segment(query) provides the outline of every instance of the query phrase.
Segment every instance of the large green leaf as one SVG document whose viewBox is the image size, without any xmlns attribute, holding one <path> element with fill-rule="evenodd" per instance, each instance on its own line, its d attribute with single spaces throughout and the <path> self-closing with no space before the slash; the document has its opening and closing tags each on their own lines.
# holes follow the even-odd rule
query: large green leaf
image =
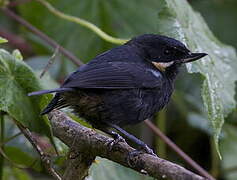
<svg viewBox="0 0 237 180">
<path fill-rule="evenodd" d="M 116 163 L 103 158 L 96 158 L 97 163 L 93 163 L 92 168 L 91 166 L 89 175 L 90 174 L 88 179 L 96 180 L 100 179 L 107 180 L 122 180 L 120 179 L 127 180 L 139 180 L 137 179 L 144 180 L 151 180 L 155 179 L 145 175 L 143 175 L 129 168 L 127 168 Z"/>
<path fill-rule="evenodd" d="M 193 11 L 187 1 L 183 0 L 166 0 L 160 2 L 158 13 L 158 17 L 159 33 L 167 35 L 178 39 L 187 44 L 190 49 L 196 52 L 203 52 L 208 53 L 208 56 L 199 61 L 187 65 L 187 68 L 190 73 L 197 72 L 201 73 L 205 78 L 202 89 L 202 95 L 205 107 L 214 130 L 214 135 L 216 146 L 218 143 L 218 138 L 224 121 L 224 117 L 235 108 L 236 104 L 234 99 L 235 87 L 235 82 L 237 79 L 237 59 L 235 51 L 232 47 L 227 46 L 218 41 L 210 31 L 202 17 L 197 13 Z M 192 86 L 190 83 L 190 89 Z"/>
<path fill-rule="evenodd" d="M 237 139 L 237 129 L 236 127 L 229 124 L 228 124 L 224 126 L 223 131 L 224 131 L 223 136 L 220 141 L 220 149 L 222 153 L 223 157 L 223 161 L 221 161 L 224 174 L 227 177 L 224 177 L 228 180 L 236 180 L 237 178 L 237 173 L 236 169 L 237 165 L 237 155 L 236 157 L 237 149 L 237 143 L 236 145 Z"/>
<path fill-rule="evenodd" d="M 196 1 L 198 0 L 191 0 L 193 1 L 189 1 L 193 7 L 195 9 L 199 11 L 205 19 L 210 27 L 212 31 L 220 40 L 233 45 L 237 48 L 237 40 L 236 36 L 237 22 L 236 20 L 237 16 L 237 1 L 235 0 L 227 0 L 223 1 L 213 0 L 202 0 Z"/>
<path fill-rule="evenodd" d="M 157 27 L 154 19 L 156 16 L 158 4 L 156 0 L 152 0 L 148 3 L 143 0 L 131 0 L 127 1 L 115 0 L 110 1 L 102 0 L 69 0 L 65 1 L 61 0 L 54 0 L 49 2 L 56 8 L 64 13 L 80 17 L 85 19 L 93 23 L 109 34 L 121 38 L 130 38 L 138 34 L 156 32 Z M 24 17 L 34 25 L 64 46 L 86 62 L 100 53 L 114 46 L 113 45 L 103 40 L 89 30 L 77 24 L 63 20 L 51 14 L 47 9 L 37 2 L 31 2 L 21 6 L 20 11 Z"/>
<path fill-rule="evenodd" d="M 3 111 L 7 113 L 16 120 L 23 124 L 32 130 L 38 132 L 43 133 L 50 134 L 49 127 L 46 122 L 46 119 L 40 116 L 41 106 L 45 105 L 48 101 L 49 96 L 42 96 L 28 97 L 27 93 L 41 89 L 41 86 L 38 80 L 29 66 L 24 63 L 21 59 L 21 57 L 18 52 L 15 51 L 14 55 L 12 55 L 6 51 L 0 48 L 0 107 L 0 111 Z"/>
<path fill-rule="evenodd" d="M 12 162 L 20 166 L 29 167 L 35 170 L 40 171 L 42 170 L 41 164 L 39 159 L 32 156 L 30 154 L 23 151 L 19 148 L 11 146 L 6 146 L 5 148 L 4 146 L 4 151 L 7 156 L 11 161 Z"/>
</svg>

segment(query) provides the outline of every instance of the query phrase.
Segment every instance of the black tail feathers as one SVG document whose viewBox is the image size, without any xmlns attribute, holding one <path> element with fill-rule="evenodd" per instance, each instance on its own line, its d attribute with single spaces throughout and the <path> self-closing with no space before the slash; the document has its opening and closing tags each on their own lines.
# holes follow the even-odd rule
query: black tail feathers
<svg viewBox="0 0 237 180">
<path fill-rule="evenodd" d="M 39 114 L 44 115 L 50 112 L 57 107 L 58 102 L 60 98 L 60 94 L 57 93 L 55 96 L 47 106 L 47 107 Z"/>
<path fill-rule="evenodd" d="M 58 88 L 54 89 L 48 90 L 43 90 L 34 92 L 28 93 L 28 96 L 32 96 L 37 95 L 47 94 L 57 92 L 61 92 L 72 91 L 75 89 L 71 88 Z"/>
<path fill-rule="evenodd" d="M 66 104 L 65 103 L 60 96 L 60 93 L 64 92 L 73 91 L 76 89 L 72 88 L 57 88 L 55 89 L 47 90 L 43 90 L 29 93 L 28 96 L 39 95 L 47 94 L 57 92 L 55 95 L 55 96 L 47 106 L 47 107 L 39 114 L 44 115 L 48 113 L 54 109 L 62 107 Z"/>
</svg>

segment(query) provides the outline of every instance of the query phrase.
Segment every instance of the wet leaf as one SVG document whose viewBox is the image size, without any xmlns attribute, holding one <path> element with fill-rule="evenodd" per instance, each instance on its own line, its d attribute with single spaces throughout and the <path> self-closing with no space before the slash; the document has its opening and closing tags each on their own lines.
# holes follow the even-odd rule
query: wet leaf
<svg viewBox="0 0 237 180">
<path fill-rule="evenodd" d="M 4 149 L 4 151 L 7 156 L 11 161 L 17 165 L 21 166 L 25 166 L 27 168 L 31 168 L 38 171 L 42 170 L 40 160 L 36 158 L 31 156 L 30 154 L 23 151 L 19 148 L 11 146 L 6 146 Z"/>
<path fill-rule="evenodd" d="M 89 178 L 93 180 L 101 179 L 106 180 L 112 180 L 110 179 L 117 180 L 122 180 L 120 179 L 129 180 L 136 180 L 140 179 L 145 180 L 151 180 L 155 179 L 145 175 L 143 175 L 129 168 L 127 168 L 116 163 L 103 158 L 96 158 L 97 163 L 93 163 L 92 168 L 91 166 L 89 175 L 90 174 Z"/>
<path fill-rule="evenodd" d="M 42 96 L 28 97 L 27 93 L 38 90 L 42 89 L 39 81 L 33 72 L 30 67 L 23 62 L 19 53 L 14 53 L 13 52 L 14 56 L 2 49 L 0 49 L 0 106 L 0 110 L 7 113 L 16 120 L 23 124 L 31 130 L 37 132 L 46 134 L 50 137 L 50 131 L 47 122 L 46 118 L 41 116 L 40 113 L 43 105 L 47 104 L 50 96 Z"/>
<path fill-rule="evenodd" d="M 173 37 L 187 44 L 190 49 L 195 52 L 203 52 L 208 53 L 208 56 L 199 61 L 187 65 L 187 68 L 190 73 L 199 72 L 205 77 L 202 88 L 202 95 L 205 108 L 208 114 L 208 117 L 212 124 L 216 146 L 218 146 L 218 138 L 220 134 L 222 126 L 224 122 L 224 117 L 235 108 L 236 104 L 234 99 L 235 87 L 235 82 L 237 79 L 237 59 L 235 51 L 232 47 L 223 44 L 217 40 L 209 29 L 202 17 L 197 12 L 193 11 L 187 1 L 173 0 L 160 1 L 158 13 L 158 21 L 159 33 Z"/>
<path fill-rule="evenodd" d="M 221 161 L 223 169 L 223 173 L 226 177 L 227 180 L 236 180 L 237 178 L 237 174 L 236 170 L 237 164 L 237 155 L 236 157 L 237 149 L 237 143 L 236 145 L 237 139 L 237 129 L 236 127 L 229 124 L 228 124 L 224 126 L 223 131 L 224 131 L 223 136 L 220 141 L 220 150 L 223 156 L 223 160 Z"/>
<path fill-rule="evenodd" d="M 19 60 L 23 60 L 23 57 L 18 49 L 17 49 L 13 51 L 12 54 L 14 57 L 15 58 Z"/>
</svg>

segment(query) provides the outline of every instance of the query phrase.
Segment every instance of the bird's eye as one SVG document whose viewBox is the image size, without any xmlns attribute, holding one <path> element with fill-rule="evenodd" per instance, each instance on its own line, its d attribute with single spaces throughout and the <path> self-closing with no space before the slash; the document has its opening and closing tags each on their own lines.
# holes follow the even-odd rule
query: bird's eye
<svg viewBox="0 0 237 180">
<path fill-rule="evenodd" d="M 164 52 L 165 55 L 169 55 L 170 53 L 170 52 L 167 48 Z"/>
</svg>

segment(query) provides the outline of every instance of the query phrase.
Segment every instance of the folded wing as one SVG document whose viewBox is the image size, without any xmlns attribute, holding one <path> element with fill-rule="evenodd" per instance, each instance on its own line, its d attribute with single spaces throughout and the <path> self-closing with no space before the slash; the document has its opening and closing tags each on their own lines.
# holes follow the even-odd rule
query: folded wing
<svg viewBox="0 0 237 180">
<path fill-rule="evenodd" d="M 143 64 L 138 63 L 116 62 L 105 62 L 103 63 L 94 63 L 87 65 L 85 65 L 77 71 L 70 75 L 61 87 L 62 88 L 91 88 L 112 89 L 116 89 L 137 88 L 152 88 L 156 87 L 161 86 L 162 82 L 162 76 L 160 72 L 152 68 L 145 68 Z"/>
</svg>

